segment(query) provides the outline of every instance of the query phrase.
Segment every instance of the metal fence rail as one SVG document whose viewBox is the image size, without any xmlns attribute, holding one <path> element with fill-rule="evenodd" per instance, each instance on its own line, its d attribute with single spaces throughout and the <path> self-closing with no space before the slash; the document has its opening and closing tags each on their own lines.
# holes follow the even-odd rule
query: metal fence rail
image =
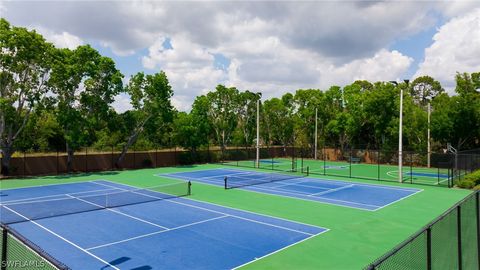
<svg viewBox="0 0 480 270">
<path fill-rule="evenodd" d="M 364 270 L 383 269 L 396 270 L 419 269 L 433 270 L 452 269 L 466 270 L 475 269 L 479 269 L 480 235 L 480 224 L 479 193 L 475 192 L 464 199 L 455 205 L 435 220 L 390 251 L 364 268 Z"/>
<path fill-rule="evenodd" d="M 39 247 L 31 242 L 9 226 L 2 224 L 0 227 L 0 260 L 0 270 L 19 269 L 45 269 L 50 270 L 65 269 L 69 269 L 68 267 L 54 258 Z"/>
</svg>

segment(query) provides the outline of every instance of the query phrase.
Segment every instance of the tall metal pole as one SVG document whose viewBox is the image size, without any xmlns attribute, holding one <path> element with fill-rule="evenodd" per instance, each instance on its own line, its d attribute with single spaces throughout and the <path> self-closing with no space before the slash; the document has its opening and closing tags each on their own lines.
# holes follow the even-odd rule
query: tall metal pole
<svg viewBox="0 0 480 270">
<path fill-rule="evenodd" d="M 314 152 L 314 159 L 317 160 L 317 148 L 318 136 L 317 131 L 318 133 L 318 110 L 319 109 L 315 108 L 315 141 L 314 145 L 315 143 L 314 149 L 315 147 Z"/>
<path fill-rule="evenodd" d="M 260 152 L 260 148 L 259 131 L 259 122 L 260 124 L 259 115 L 259 108 L 260 100 L 257 100 L 257 108 L 256 125 L 257 123 L 256 132 L 256 168 L 259 168 Z"/>
<path fill-rule="evenodd" d="M 398 172 L 399 182 L 401 183 L 403 179 L 402 166 L 403 162 L 402 159 L 403 151 L 402 153 L 403 147 L 402 142 L 403 140 L 402 131 L 403 111 L 403 87 L 400 87 L 400 106 L 399 125 L 399 147 L 398 152 L 399 150 L 398 157 Z"/>
<path fill-rule="evenodd" d="M 430 168 L 431 166 L 431 150 L 430 133 L 430 128 L 431 110 L 431 105 L 429 101 L 427 108 L 428 116 L 428 121 L 427 138 L 427 167 Z"/>
</svg>

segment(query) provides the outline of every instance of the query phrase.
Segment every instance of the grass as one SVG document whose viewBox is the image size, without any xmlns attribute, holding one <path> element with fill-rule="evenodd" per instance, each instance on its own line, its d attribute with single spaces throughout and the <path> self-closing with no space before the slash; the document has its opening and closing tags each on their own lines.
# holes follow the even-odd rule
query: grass
<svg viewBox="0 0 480 270">
<path fill-rule="evenodd" d="M 450 189 L 442 187 L 375 181 L 310 175 L 312 177 L 393 186 L 413 187 L 424 190 L 411 197 L 374 212 L 326 204 L 246 191 L 240 189 L 228 190 L 218 187 L 193 182 L 193 193 L 191 199 L 214 203 L 226 206 L 255 212 L 328 228 L 330 231 L 245 266 L 245 269 L 360 269 L 388 251 L 424 226 L 445 211 L 454 204 L 468 195 L 472 191 L 457 189 Z M 101 179 L 142 187 L 147 187 L 169 182 L 174 182 L 175 180 L 155 176 L 155 174 L 224 167 L 220 165 L 199 165 L 171 168 L 161 168 L 91 174 L 41 177 L 37 178 L 4 180 L 0 182 L 0 188 L 4 189 Z"/>
</svg>

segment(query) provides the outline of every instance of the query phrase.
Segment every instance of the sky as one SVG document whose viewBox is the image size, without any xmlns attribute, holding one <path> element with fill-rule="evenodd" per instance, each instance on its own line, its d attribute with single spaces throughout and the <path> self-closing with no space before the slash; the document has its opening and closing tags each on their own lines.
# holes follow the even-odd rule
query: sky
<svg viewBox="0 0 480 270">
<path fill-rule="evenodd" d="M 178 110 L 189 111 L 195 97 L 213 90 L 219 84 L 262 93 L 263 98 L 279 97 L 286 92 L 293 92 L 298 89 L 327 89 L 333 85 L 343 86 L 360 79 L 372 82 L 411 79 L 425 75 L 433 76 L 452 94 L 455 86 L 454 76 L 458 72 L 480 72 L 480 1 L 226 1 L 0 1 L 0 16 L 14 25 L 34 29 L 58 47 L 73 49 L 80 45 L 90 44 L 101 53 L 115 60 L 117 67 L 125 76 L 125 82 L 131 75 L 141 72 L 151 74 L 164 70 L 174 91 L 172 102 Z M 113 106 L 119 113 L 131 108 L 128 94 L 118 95 Z"/>
</svg>

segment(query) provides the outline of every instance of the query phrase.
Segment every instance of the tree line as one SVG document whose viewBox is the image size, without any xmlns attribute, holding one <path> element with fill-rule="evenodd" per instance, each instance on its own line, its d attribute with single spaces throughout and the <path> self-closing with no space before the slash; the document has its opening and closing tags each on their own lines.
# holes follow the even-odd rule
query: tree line
<svg viewBox="0 0 480 270">
<path fill-rule="evenodd" d="M 255 144 L 257 101 L 262 99 L 261 93 L 219 85 L 206 94 L 195 98 L 190 112 L 177 111 L 170 102 L 174 92 L 165 73 L 161 71 L 153 74 L 138 73 L 130 77 L 127 83 L 123 83 L 124 75 L 117 69 L 114 60 L 102 55 L 89 45 L 80 46 L 73 50 L 57 48 L 47 41 L 39 33 L 11 25 L 6 20 L 0 19 L 0 135 L 0 146 L 2 153 L 1 174 L 8 174 L 10 159 L 16 151 L 49 151 L 61 149 L 67 153 L 67 167 L 71 168 L 75 152 L 84 147 L 90 147 L 100 150 L 115 148 L 121 151 L 115 163 L 120 163 L 129 149 L 133 146 L 137 149 L 148 149 L 178 145 L 194 153 L 208 145 L 216 145 L 224 149 L 228 146 L 250 146 Z M 313 150 L 316 109 L 318 117 L 318 137 L 320 145 L 334 145 L 344 149 L 348 147 L 396 149 L 398 142 L 399 102 L 400 89 L 404 89 L 404 144 L 406 149 L 425 152 L 427 143 L 427 105 L 431 104 L 432 110 L 430 126 L 434 147 L 439 148 L 449 142 L 460 150 L 480 146 L 480 73 L 457 73 L 455 95 L 448 95 L 439 82 L 428 76 L 419 77 L 409 83 L 401 83 L 357 81 L 343 87 L 333 86 L 328 89 L 300 89 L 277 98 L 264 99 L 260 102 L 261 144 L 265 146 L 276 145 L 293 145 Z M 115 98 L 120 92 L 130 95 L 132 109 L 118 114 L 112 106 Z"/>
</svg>

